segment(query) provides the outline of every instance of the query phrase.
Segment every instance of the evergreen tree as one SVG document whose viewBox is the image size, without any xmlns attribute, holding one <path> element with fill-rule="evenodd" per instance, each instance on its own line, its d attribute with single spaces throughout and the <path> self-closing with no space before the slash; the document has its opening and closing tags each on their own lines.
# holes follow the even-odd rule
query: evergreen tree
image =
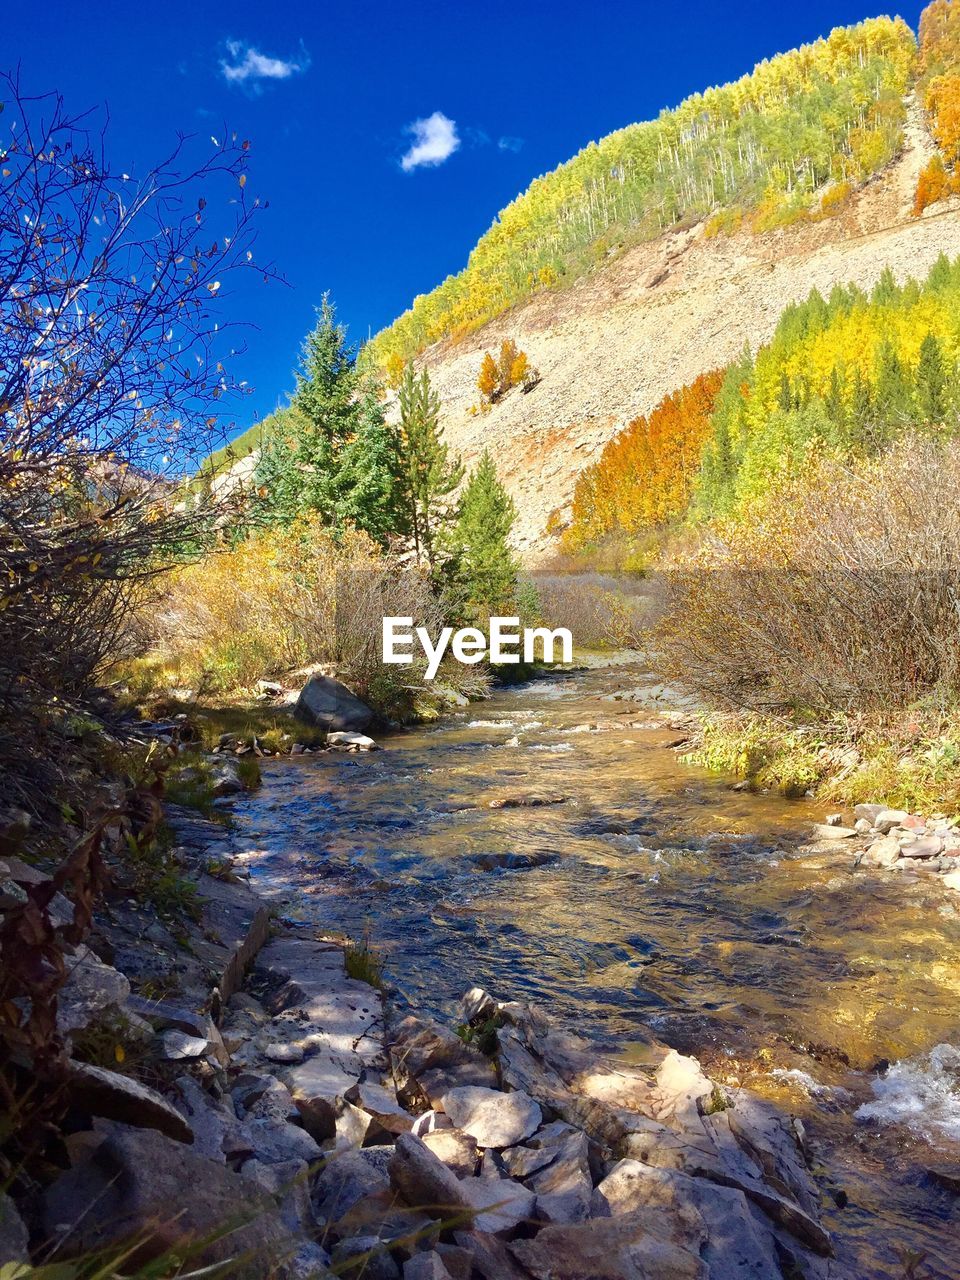
<svg viewBox="0 0 960 1280">
<path fill-rule="evenodd" d="M 476 621 L 507 611 L 515 604 L 516 583 L 519 566 L 510 549 L 508 539 L 516 517 L 514 502 L 500 481 L 491 454 L 485 449 L 467 482 L 459 506 L 457 519 L 450 538 L 450 559 L 446 567 L 448 581 L 447 602 L 455 601 L 459 615 Z"/>
<path fill-rule="evenodd" d="M 401 481 L 404 531 L 411 537 L 418 559 L 433 565 L 437 531 L 448 515 L 446 500 L 462 481 L 464 469 L 458 456 L 451 458 L 439 425 L 440 401 L 431 384 L 425 367 L 417 377 L 411 361 L 406 367 L 399 391 L 401 451 Z"/>
<path fill-rule="evenodd" d="M 290 409 L 283 420 L 283 429 L 274 432 L 263 449 L 257 471 L 262 513 L 269 523 L 288 524 L 304 511 L 318 512 L 325 525 L 336 531 L 348 524 L 366 532 L 383 546 L 398 527 L 400 494 L 397 434 L 386 424 L 373 388 L 361 385 L 352 347 L 348 344 L 344 327 L 337 322 L 334 306 L 325 293 L 315 327 L 305 340 Z"/>
<path fill-rule="evenodd" d="M 944 421 L 946 413 L 946 380 L 941 345 L 935 335 L 928 333 L 921 344 L 916 378 L 917 386 L 917 404 L 924 424 L 941 425 Z"/>
<path fill-rule="evenodd" d="M 898 432 L 914 420 L 915 412 L 909 374 L 892 343 L 886 340 L 881 346 L 877 355 L 874 391 L 875 419 L 879 437 L 873 441 L 874 447 L 882 447 Z"/>
</svg>

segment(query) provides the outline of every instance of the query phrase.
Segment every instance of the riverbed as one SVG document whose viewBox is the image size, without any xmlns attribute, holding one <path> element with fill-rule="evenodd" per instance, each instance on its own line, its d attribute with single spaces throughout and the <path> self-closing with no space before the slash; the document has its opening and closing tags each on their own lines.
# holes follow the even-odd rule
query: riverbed
<svg viewBox="0 0 960 1280">
<path fill-rule="evenodd" d="M 382 958 L 400 1001 L 455 1022 L 457 999 L 470 984 L 539 1003 L 608 1050 L 641 1059 L 649 1034 L 698 1057 L 715 1077 L 771 1095 L 805 1122 L 839 1255 L 837 1275 L 857 1280 L 960 1276 L 960 1213 L 951 1180 L 960 1185 L 960 982 L 960 913 L 938 884 L 856 867 L 841 843 L 811 854 L 803 849 L 812 822 L 825 816 L 813 803 L 735 790 L 731 781 L 682 761 L 683 707 L 637 662 L 620 658 L 503 691 L 428 725 L 382 738 L 383 750 L 361 755 L 319 754 L 266 763 L 263 788 L 233 806 L 239 855 L 262 891 L 279 895 L 289 918 L 355 939 L 366 936 Z"/>
</svg>

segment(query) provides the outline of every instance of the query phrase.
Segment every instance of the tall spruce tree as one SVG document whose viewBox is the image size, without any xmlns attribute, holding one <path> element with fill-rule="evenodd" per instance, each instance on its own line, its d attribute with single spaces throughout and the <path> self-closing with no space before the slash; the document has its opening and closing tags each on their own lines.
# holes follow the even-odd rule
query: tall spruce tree
<svg viewBox="0 0 960 1280">
<path fill-rule="evenodd" d="M 274 433 L 264 446 L 256 474 L 263 514 L 268 523 L 288 524 L 303 512 L 318 512 L 325 525 L 337 532 L 348 524 L 366 532 L 383 546 L 401 523 L 400 463 L 397 433 L 387 425 L 374 390 L 360 383 L 353 347 L 348 344 L 344 327 L 336 321 L 335 307 L 325 293 L 316 324 L 305 341 L 289 413 L 284 416 L 283 429 Z"/>
<path fill-rule="evenodd" d="M 515 504 L 498 477 L 495 465 L 489 451 L 485 450 L 467 481 L 460 502 L 456 522 L 450 538 L 451 557 L 446 568 L 448 606 L 452 603 L 459 617 L 478 621 L 511 609 L 515 604 L 519 566 L 509 546 L 508 539 L 516 518 Z"/>
<path fill-rule="evenodd" d="M 917 404 L 923 423 L 933 425 L 942 425 L 946 415 L 946 376 L 941 345 L 935 334 L 928 333 L 924 338 L 920 348 L 916 379 Z"/>
<path fill-rule="evenodd" d="M 417 376 L 411 363 L 407 364 L 399 390 L 401 482 L 404 528 L 412 540 L 418 559 L 433 566 L 438 534 L 442 526 L 451 515 L 449 497 L 461 482 L 465 470 L 458 456 L 451 457 L 439 425 L 440 399 L 432 388 L 426 367 Z"/>
</svg>

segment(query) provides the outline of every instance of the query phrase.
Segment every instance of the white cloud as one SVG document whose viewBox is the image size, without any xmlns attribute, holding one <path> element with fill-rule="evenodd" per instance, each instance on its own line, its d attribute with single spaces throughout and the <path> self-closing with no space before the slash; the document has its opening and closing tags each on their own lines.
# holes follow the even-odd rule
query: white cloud
<svg viewBox="0 0 960 1280">
<path fill-rule="evenodd" d="M 414 142 L 400 160 L 402 170 L 409 172 L 421 166 L 438 166 L 448 159 L 460 146 L 456 123 L 438 111 L 426 118 L 416 120 L 406 127 L 405 131 L 413 136 Z"/>
<path fill-rule="evenodd" d="M 497 145 L 499 150 L 506 151 L 519 152 L 525 142 L 522 138 L 511 136 L 503 136 L 498 139 Z"/>
<path fill-rule="evenodd" d="M 226 44 L 228 57 L 221 59 L 220 65 L 221 73 L 226 81 L 259 89 L 261 82 L 267 80 L 284 80 L 307 70 L 310 64 L 309 56 L 302 44 L 298 55 L 293 58 L 283 59 L 267 55 L 252 45 L 236 40 L 229 40 Z"/>
</svg>

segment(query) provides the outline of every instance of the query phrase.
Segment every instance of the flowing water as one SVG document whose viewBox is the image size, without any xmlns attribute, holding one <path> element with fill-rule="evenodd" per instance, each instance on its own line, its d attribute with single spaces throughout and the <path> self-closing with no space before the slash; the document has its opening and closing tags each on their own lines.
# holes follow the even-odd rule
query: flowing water
<svg viewBox="0 0 960 1280">
<path fill-rule="evenodd" d="M 855 868 L 841 841 L 816 855 L 800 851 L 811 821 L 824 815 L 809 804 L 735 791 L 727 780 L 681 762 L 674 748 L 680 736 L 656 710 L 662 691 L 638 663 L 613 661 L 498 693 L 434 724 L 383 739 L 384 750 L 364 755 L 321 754 L 267 764 L 262 789 L 234 806 L 242 857 L 261 889 L 284 895 L 290 918 L 356 938 L 367 933 L 403 998 L 451 1023 L 464 988 L 481 984 L 499 997 L 535 1000 L 609 1051 L 637 1057 L 648 1033 L 698 1057 L 715 1077 L 759 1090 L 802 1118 L 810 1135 L 828 1223 L 838 1244 L 837 1276 L 855 1280 L 960 1278 L 960 1132 L 960 914 L 937 883 Z"/>
</svg>

